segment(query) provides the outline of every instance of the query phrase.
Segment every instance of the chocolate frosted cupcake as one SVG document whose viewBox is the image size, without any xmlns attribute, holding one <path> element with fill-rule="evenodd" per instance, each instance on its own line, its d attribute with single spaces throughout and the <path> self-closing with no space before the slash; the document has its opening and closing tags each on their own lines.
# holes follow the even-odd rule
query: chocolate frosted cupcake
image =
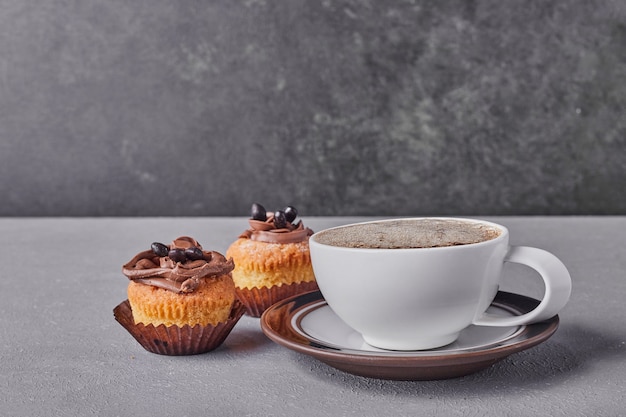
<svg viewBox="0 0 626 417">
<path fill-rule="evenodd" d="M 297 210 L 290 206 L 284 209 L 268 214 L 262 205 L 254 203 L 249 221 L 250 228 L 243 232 L 236 241 L 232 243 L 226 252 L 226 256 L 234 260 L 235 268 L 232 273 L 237 296 L 246 307 L 249 315 L 259 317 L 271 305 L 290 296 L 318 289 L 311 264 L 308 239 L 314 232 L 303 225 L 302 221 L 296 222 Z"/>
<path fill-rule="evenodd" d="M 195 239 L 184 236 L 176 239 L 168 246 L 156 242 L 152 244 L 152 249 L 140 252 L 122 267 L 122 271 L 130 280 L 128 287 L 128 299 L 114 310 L 115 318 L 148 350 L 155 353 L 178 355 L 202 353 L 212 350 L 221 344 L 245 310 L 236 297 L 234 284 L 231 273 L 234 267 L 233 261 L 214 251 L 205 251 Z"/>
</svg>

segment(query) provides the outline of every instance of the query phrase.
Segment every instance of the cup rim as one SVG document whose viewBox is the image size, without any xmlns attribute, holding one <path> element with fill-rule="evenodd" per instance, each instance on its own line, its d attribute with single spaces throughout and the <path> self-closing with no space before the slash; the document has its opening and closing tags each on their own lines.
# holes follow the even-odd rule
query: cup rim
<svg viewBox="0 0 626 417">
<path fill-rule="evenodd" d="M 464 248 L 491 245 L 508 238 L 509 233 L 508 228 L 500 224 L 477 218 L 452 217 L 440 216 L 419 216 L 417 217 L 395 217 L 351 223 L 336 226 L 317 231 L 309 238 L 309 244 L 324 247 L 332 248 L 339 251 L 379 252 L 390 251 L 442 251 L 461 250 Z M 404 221 L 407 220 L 450 220 L 463 222 L 478 223 L 496 228 L 501 231 L 500 235 L 492 239 L 475 243 L 471 243 L 459 245 L 419 248 L 360 248 L 330 245 L 317 241 L 318 235 L 330 230 L 334 230 L 352 226 L 374 223 L 381 223 L 396 221 Z"/>
</svg>

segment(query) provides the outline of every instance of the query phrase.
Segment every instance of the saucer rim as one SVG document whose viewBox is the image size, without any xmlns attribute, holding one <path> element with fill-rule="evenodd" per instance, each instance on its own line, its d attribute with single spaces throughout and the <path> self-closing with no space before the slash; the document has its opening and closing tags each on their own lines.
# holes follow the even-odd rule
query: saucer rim
<svg viewBox="0 0 626 417">
<path fill-rule="evenodd" d="M 308 314 L 307 309 L 311 311 L 311 306 L 325 301 L 320 291 L 313 291 L 291 297 L 275 304 L 265 311 L 260 320 L 261 329 L 269 339 L 282 346 L 313 357 L 335 368 L 357 375 L 385 379 L 408 380 L 426 380 L 451 378 L 466 375 L 488 367 L 512 354 L 531 348 L 545 341 L 555 333 L 560 321 L 558 314 L 543 322 L 521 326 L 511 326 L 521 328 L 502 340 L 498 340 L 490 345 L 478 347 L 474 350 L 450 350 L 439 353 L 435 350 L 411 351 L 371 351 L 351 349 L 342 350 L 325 344 L 294 329 L 291 320 L 295 315 L 300 314 L 299 321 Z M 539 303 L 535 298 L 499 290 L 491 305 L 519 314 L 529 311 Z M 294 333 L 297 337 L 285 330 L 277 329 L 271 323 L 282 318 L 290 332 Z M 503 345 L 497 344 L 504 341 L 508 342 Z"/>
<path fill-rule="evenodd" d="M 370 346 L 377 350 L 369 350 L 350 348 L 317 338 L 306 331 L 301 323 L 306 316 L 322 308 L 328 308 L 333 311 L 323 298 L 315 302 L 311 302 L 296 311 L 292 316 L 292 322 L 298 323 L 296 327 L 291 326 L 297 333 L 315 343 L 323 346 L 328 349 L 337 349 L 346 354 L 362 355 L 373 356 L 373 355 L 386 357 L 391 356 L 395 357 L 418 356 L 433 356 L 454 355 L 478 351 L 484 351 L 487 347 L 491 347 L 496 344 L 500 345 L 504 342 L 519 337 L 522 332 L 526 331 L 525 326 L 507 326 L 511 331 L 508 335 L 487 344 L 476 346 L 472 346 L 450 349 L 446 349 L 447 345 L 436 348 L 415 350 L 389 350 Z M 511 313 L 512 316 L 519 315 L 519 311 L 511 306 L 492 302 L 491 307 L 496 307 L 507 312 Z M 486 327 L 473 325 L 469 327 Z"/>
</svg>

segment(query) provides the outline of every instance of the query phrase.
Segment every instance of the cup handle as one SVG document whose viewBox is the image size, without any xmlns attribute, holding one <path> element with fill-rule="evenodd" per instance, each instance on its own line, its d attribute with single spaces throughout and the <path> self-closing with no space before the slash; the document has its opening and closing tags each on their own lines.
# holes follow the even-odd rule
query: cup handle
<svg viewBox="0 0 626 417">
<path fill-rule="evenodd" d="M 564 264 L 554 255 L 544 250 L 536 248 L 523 246 L 511 246 L 503 262 L 509 262 L 526 265 L 537 271 L 545 282 L 545 293 L 541 302 L 536 308 L 527 313 L 512 317 L 502 317 L 485 313 L 473 321 L 475 325 L 503 327 L 525 325 L 546 320 L 556 315 L 565 305 L 569 299 L 571 292 L 571 277 Z"/>
</svg>

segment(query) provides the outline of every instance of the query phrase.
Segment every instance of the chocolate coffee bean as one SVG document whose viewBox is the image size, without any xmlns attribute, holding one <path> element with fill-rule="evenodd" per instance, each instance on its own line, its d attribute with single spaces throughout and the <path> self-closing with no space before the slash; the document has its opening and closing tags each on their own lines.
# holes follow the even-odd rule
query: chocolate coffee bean
<svg viewBox="0 0 626 417">
<path fill-rule="evenodd" d="M 154 242 L 151 244 L 151 248 L 155 255 L 162 257 L 164 257 L 168 255 L 169 248 L 165 245 L 161 243 L 157 242 Z"/>
<path fill-rule="evenodd" d="M 172 261 L 177 262 L 185 262 L 187 258 L 186 259 L 185 251 L 182 249 L 174 248 L 176 249 L 173 249 L 168 252 L 168 256 Z"/>
<path fill-rule="evenodd" d="M 273 223 L 274 221 L 274 226 L 279 229 L 284 228 L 287 226 L 287 221 L 286 216 L 284 211 L 280 210 L 279 210 L 274 213 L 274 218 Z"/>
<path fill-rule="evenodd" d="M 251 209 L 251 217 L 253 220 L 266 221 L 267 219 L 267 215 L 266 210 L 262 205 L 257 203 L 253 203 Z"/>
<path fill-rule="evenodd" d="M 192 247 L 185 249 L 184 253 L 187 259 L 190 260 L 200 260 L 204 258 L 204 255 L 201 249 L 197 247 Z"/>
<path fill-rule="evenodd" d="M 286 216 L 286 220 L 291 223 L 292 222 L 295 220 L 298 214 L 297 210 L 295 207 L 291 206 L 287 206 L 284 210 L 285 216 Z"/>
</svg>

